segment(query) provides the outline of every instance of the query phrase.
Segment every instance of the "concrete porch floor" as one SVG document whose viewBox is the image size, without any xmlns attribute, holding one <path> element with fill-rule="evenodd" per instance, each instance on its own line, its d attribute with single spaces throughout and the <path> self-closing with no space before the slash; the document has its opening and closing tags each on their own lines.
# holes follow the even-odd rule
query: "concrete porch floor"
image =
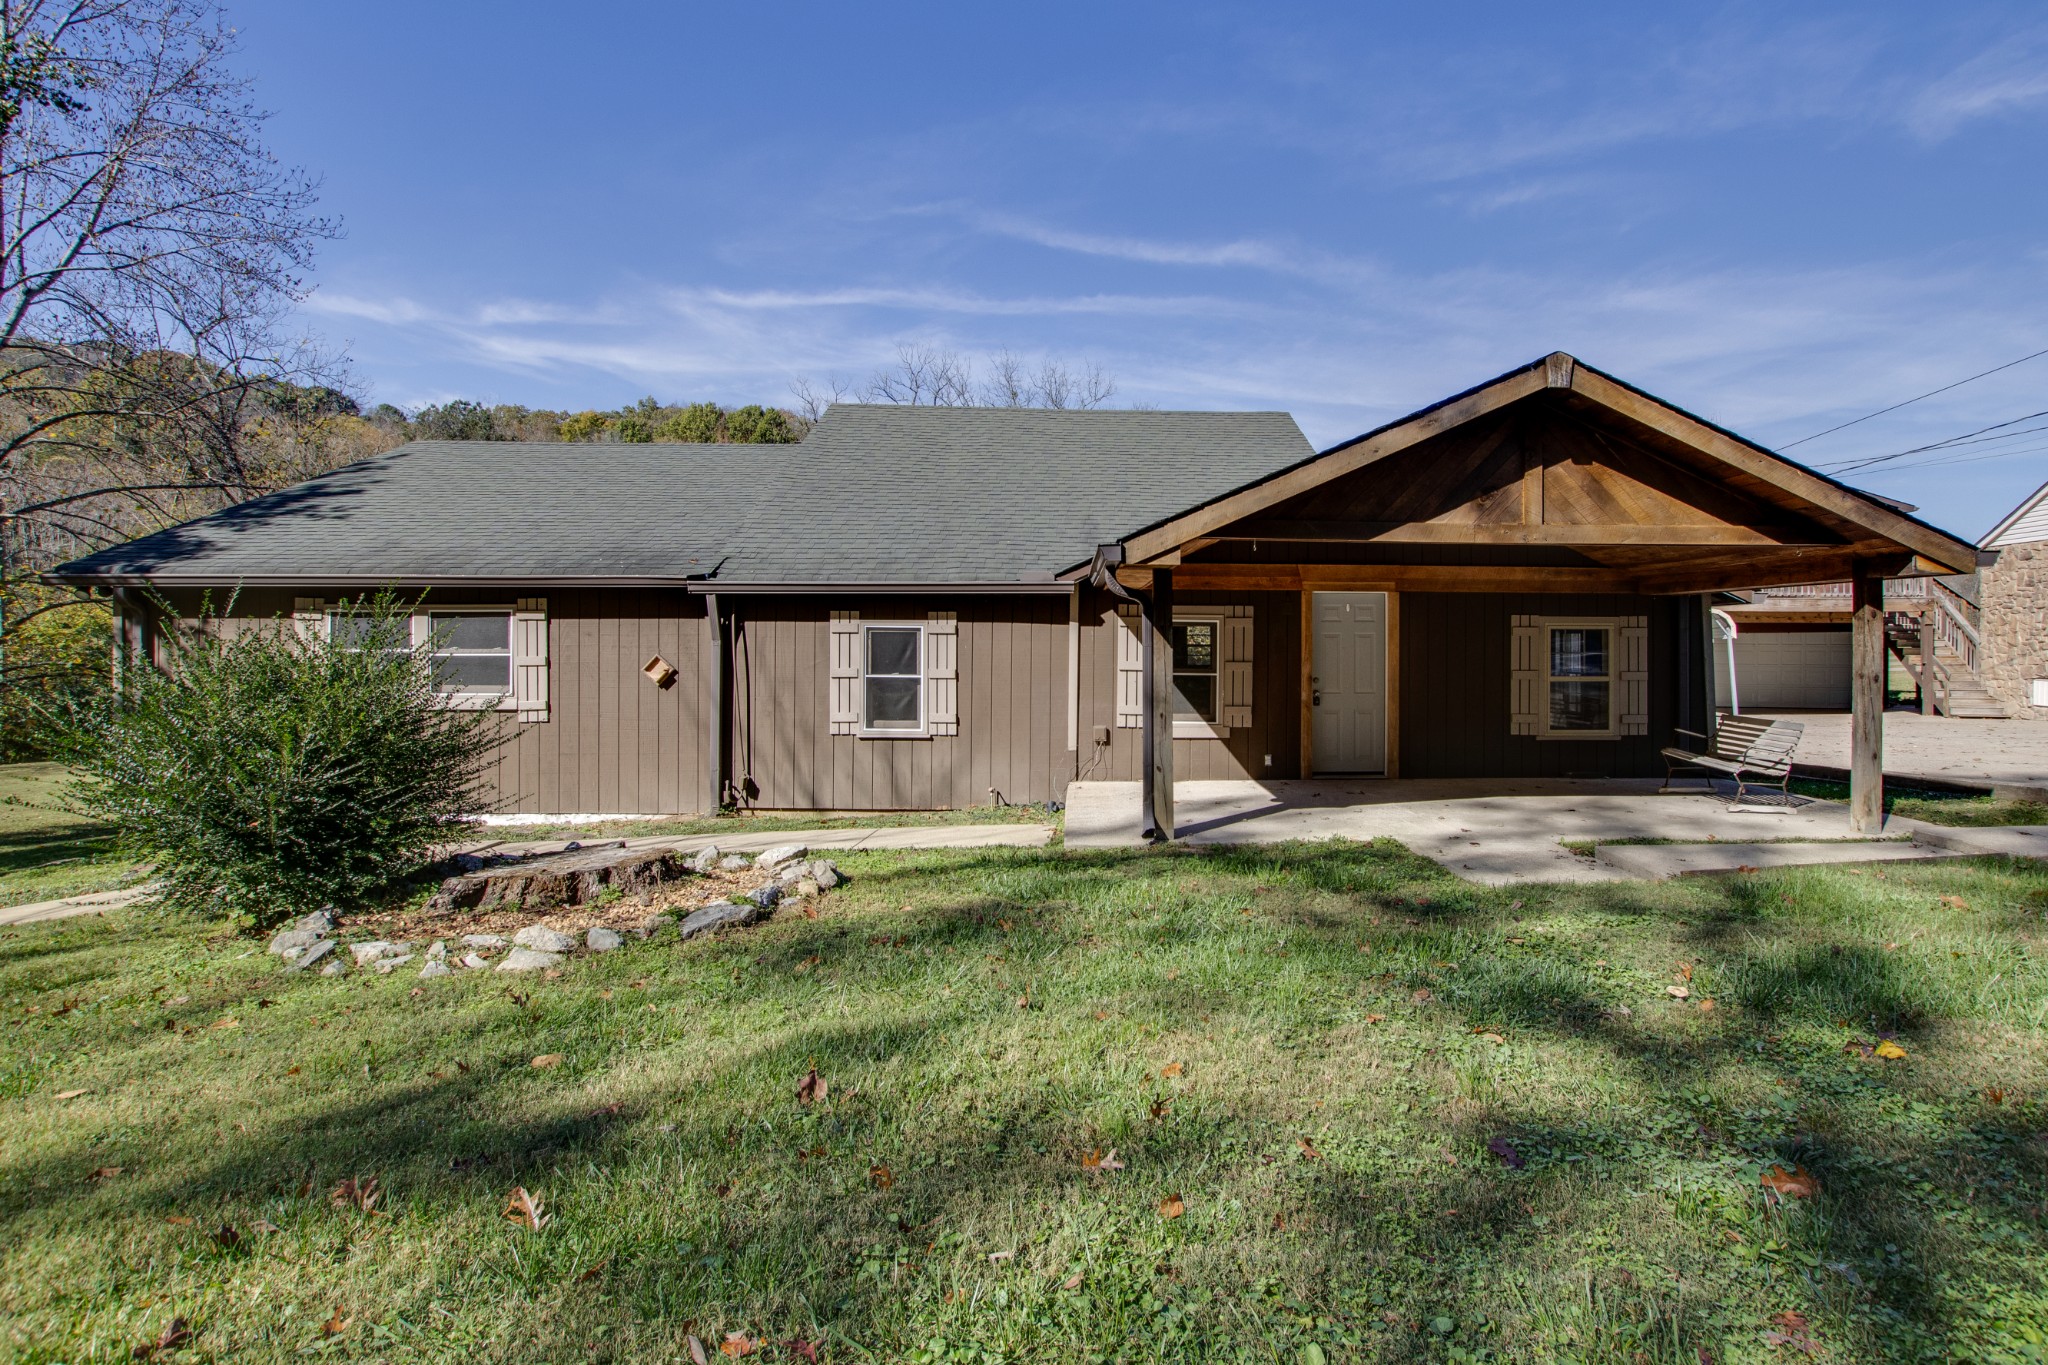
<svg viewBox="0 0 2048 1365">
<path fill-rule="evenodd" d="M 1188 781 L 1175 784 L 1179 838 L 1190 844 L 1264 843 L 1296 839 L 1392 837 L 1466 879 L 1491 885 L 1522 881 L 1619 881 L 1642 875 L 1579 856 L 1562 846 L 1561 841 L 1661 838 L 1741 844 L 1782 839 L 1849 840 L 1846 807 L 1811 801 L 1787 811 L 1730 811 L 1725 795 L 1658 794 L 1660 779 L 1424 780 Z M 1135 782 L 1080 782 L 1069 787 L 1064 841 L 1069 848 L 1130 847 L 1142 842 L 1141 786 Z"/>
</svg>

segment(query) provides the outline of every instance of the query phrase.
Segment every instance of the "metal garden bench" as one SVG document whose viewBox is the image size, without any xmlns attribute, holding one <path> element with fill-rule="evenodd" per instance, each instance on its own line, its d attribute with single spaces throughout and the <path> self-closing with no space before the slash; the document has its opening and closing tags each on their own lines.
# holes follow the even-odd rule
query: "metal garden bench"
<svg viewBox="0 0 2048 1365">
<path fill-rule="evenodd" d="M 1709 748 L 1706 735 L 1674 726 L 1678 734 L 1700 739 L 1703 753 L 1675 746 L 1660 750 L 1667 763 L 1666 790 L 1673 790 L 1672 781 L 1683 772 L 1698 775 L 1733 777 L 1736 783 L 1735 803 L 1742 804 L 1750 788 L 1776 787 L 1780 793 L 1780 808 L 1790 808 L 1789 786 L 1793 757 L 1803 733 L 1803 723 L 1743 716 L 1728 716 L 1719 721 Z"/>
</svg>

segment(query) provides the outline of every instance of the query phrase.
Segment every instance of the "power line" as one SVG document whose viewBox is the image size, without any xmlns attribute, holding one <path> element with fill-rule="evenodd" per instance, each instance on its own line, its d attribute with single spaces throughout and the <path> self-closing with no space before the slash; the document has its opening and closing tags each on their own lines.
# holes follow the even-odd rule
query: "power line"
<svg viewBox="0 0 2048 1365">
<path fill-rule="evenodd" d="M 1858 470 L 1909 456 L 1969 443 L 1976 443 L 1974 439 L 1995 431 L 2048 415 L 2048 410 L 2029 414 L 1940 441 L 1882 455 L 1834 462 L 1824 467 L 1832 473 L 1839 474 Z M 2025 433 L 2011 432 L 2008 437 L 2016 437 Z"/>
<path fill-rule="evenodd" d="M 1919 401 L 2048 354 L 2048 348 L 2031 354 L 1887 407 L 1778 447 L 1782 451 L 1861 423 Z"/>
</svg>

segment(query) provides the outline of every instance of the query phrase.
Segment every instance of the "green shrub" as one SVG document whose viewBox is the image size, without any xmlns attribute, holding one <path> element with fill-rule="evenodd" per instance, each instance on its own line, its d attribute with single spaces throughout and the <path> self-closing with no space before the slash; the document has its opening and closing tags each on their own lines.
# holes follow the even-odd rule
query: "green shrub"
<svg viewBox="0 0 2048 1365">
<path fill-rule="evenodd" d="M 354 908 L 425 865 L 454 817 L 478 809 L 480 780 L 497 741 L 493 713 L 445 706 L 427 652 L 412 646 L 407 615 L 382 598 L 354 617 L 349 645 L 302 637 L 289 622 L 209 619 L 172 632 L 166 670 L 134 669 L 124 693 L 78 735 L 73 801 L 82 812 L 114 823 L 125 846 L 155 863 L 166 903 L 225 914 L 258 928 L 325 905 Z"/>
</svg>

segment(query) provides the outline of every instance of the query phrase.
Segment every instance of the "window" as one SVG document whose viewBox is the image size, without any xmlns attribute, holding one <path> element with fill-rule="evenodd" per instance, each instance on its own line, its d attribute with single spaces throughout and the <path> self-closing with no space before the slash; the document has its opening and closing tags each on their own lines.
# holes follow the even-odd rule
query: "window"
<svg viewBox="0 0 2048 1365">
<path fill-rule="evenodd" d="M 428 643 L 440 691 L 461 696 L 508 696 L 512 687 L 511 613 L 502 611 L 436 611 L 428 614 Z"/>
<path fill-rule="evenodd" d="M 862 654 L 863 728 L 866 732 L 895 733 L 921 733 L 924 728 L 923 699 L 922 628 L 915 625 L 870 625 L 863 628 Z"/>
<path fill-rule="evenodd" d="M 1613 732 L 1614 655 L 1611 626 L 1580 623 L 1550 623 L 1547 628 L 1547 688 L 1545 733 L 1567 735 L 1604 734 Z"/>
<path fill-rule="evenodd" d="M 334 612 L 328 616 L 329 638 L 339 649 L 354 651 L 375 647 L 386 653 L 395 654 L 409 653 L 411 645 L 409 620 L 402 616 L 391 621 L 380 630 L 377 617 L 353 612 Z"/>
<path fill-rule="evenodd" d="M 1176 620 L 1173 624 L 1173 693 L 1174 716 L 1177 721 L 1199 721 L 1213 724 L 1217 719 L 1219 656 L 1218 642 L 1219 624 L 1213 620 Z"/>
</svg>

